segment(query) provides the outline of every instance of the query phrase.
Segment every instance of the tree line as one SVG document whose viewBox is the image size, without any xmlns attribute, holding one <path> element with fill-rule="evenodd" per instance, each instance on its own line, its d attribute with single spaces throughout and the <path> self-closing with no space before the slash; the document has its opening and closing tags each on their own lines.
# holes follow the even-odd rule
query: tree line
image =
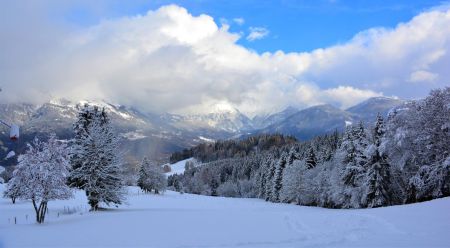
<svg viewBox="0 0 450 248">
<path fill-rule="evenodd" d="M 344 133 L 335 133 L 317 137 L 309 141 L 292 143 L 266 150 L 255 151 L 244 156 L 233 156 L 204 163 L 199 166 L 186 170 L 183 175 L 174 175 L 168 178 L 169 187 L 179 191 L 216 196 L 241 197 L 254 197 L 273 202 L 282 202 L 331 208 L 367 208 L 418 202 L 443 197 L 450 195 L 450 88 L 432 91 L 424 100 L 411 101 L 392 110 L 385 119 L 379 115 L 373 124 L 366 125 L 361 122 L 347 127 Z"/>
<path fill-rule="evenodd" d="M 185 149 L 179 152 L 172 153 L 170 157 L 170 163 L 173 163 L 193 157 L 199 161 L 206 162 L 215 161 L 221 159 L 237 157 L 244 157 L 252 154 L 271 149 L 273 147 L 279 147 L 297 142 L 296 138 L 292 136 L 288 136 L 280 134 L 263 134 L 249 137 L 244 139 L 234 140 L 235 139 L 227 140 L 220 140 L 213 143 L 202 143 L 189 149 Z"/>
</svg>

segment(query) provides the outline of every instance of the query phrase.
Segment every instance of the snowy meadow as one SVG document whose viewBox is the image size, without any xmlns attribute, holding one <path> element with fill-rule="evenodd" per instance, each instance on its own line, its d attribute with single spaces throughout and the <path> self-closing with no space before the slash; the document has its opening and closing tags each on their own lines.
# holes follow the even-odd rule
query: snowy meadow
<svg viewBox="0 0 450 248">
<path fill-rule="evenodd" d="M 145 194 L 136 187 L 128 187 L 127 192 L 127 203 L 119 207 L 97 212 L 90 212 L 84 192 L 76 191 L 74 199 L 49 202 L 46 223 L 40 225 L 35 223 L 30 201 L 19 201 L 14 205 L 7 199 L 0 199 L 0 247 L 212 247 L 375 247 L 448 247 L 450 240 L 448 233 L 450 226 L 450 198 L 445 198 L 423 203 L 373 209 L 342 210 L 269 203 L 262 200 L 217 197 L 183 194 L 167 190 L 163 195 Z M 18 221 L 14 225 L 14 217 Z M 0 186 L 2 192 L 5 186 Z"/>
</svg>

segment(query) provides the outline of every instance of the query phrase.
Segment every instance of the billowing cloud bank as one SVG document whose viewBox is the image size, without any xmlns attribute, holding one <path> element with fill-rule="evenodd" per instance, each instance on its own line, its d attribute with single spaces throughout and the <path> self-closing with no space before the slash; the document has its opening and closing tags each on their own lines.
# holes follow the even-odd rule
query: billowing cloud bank
<svg viewBox="0 0 450 248">
<path fill-rule="evenodd" d="M 322 103 L 331 103 L 341 107 L 346 107 L 372 96 L 383 95 L 394 95 L 407 98 L 424 96 L 430 89 L 449 85 L 450 67 L 450 10 L 441 8 L 421 13 L 407 23 L 400 24 L 393 29 L 371 29 L 358 34 L 347 43 L 303 53 L 285 53 L 281 51 L 259 54 L 236 43 L 240 35 L 229 31 L 226 25 L 218 26 L 212 17 L 205 15 L 193 16 L 184 8 L 174 5 L 169 5 L 143 15 L 107 20 L 91 27 L 67 31 L 33 30 L 33 26 L 22 25 L 15 30 L 6 24 L 0 24 L 0 85 L 4 88 L 1 101 L 41 101 L 51 97 L 63 97 L 76 100 L 83 98 L 92 99 L 104 99 L 114 102 L 137 107 L 147 111 L 192 112 L 205 112 L 214 103 L 228 103 L 249 114 L 276 110 L 289 105 L 304 107 Z"/>
</svg>

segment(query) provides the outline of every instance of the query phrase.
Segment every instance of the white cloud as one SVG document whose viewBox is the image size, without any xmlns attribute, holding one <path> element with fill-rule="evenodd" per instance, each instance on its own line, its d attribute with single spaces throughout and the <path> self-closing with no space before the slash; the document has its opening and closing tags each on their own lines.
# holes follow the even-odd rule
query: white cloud
<svg viewBox="0 0 450 248">
<path fill-rule="evenodd" d="M 419 70 L 417 71 L 413 71 L 415 72 L 411 73 L 409 81 L 414 83 L 423 82 L 434 82 L 438 77 L 438 75 L 434 73 L 429 72 L 424 70 Z"/>
<path fill-rule="evenodd" d="M 304 107 L 327 102 L 345 108 L 369 97 L 383 95 L 396 95 L 400 97 L 418 97 L 426 95 L 431 88 L 448 86 L 450 59 L 450 11 L 441 9 L 424 12 L 408 22 L 400 24 L 393 29 L 373 29 L 362 32 L 346 43 L 303 53 L 286 53 L 281 51 L 259 54 L 236 43 L 242 34 L 230 33 L 227 25 L 217 26 L 212 17 L 205 15 L 193 16 L 185 9 L 174 5 L 170 5 L 142 15 L 105 20 L 94 26 L 83 28 L 51 26 L 38 15 L 30 10 L 29 15 L 17 15 L 12 7 L 0 11 L 0 85 L 3 89 L 0 100 L 4 102 L 21 101 L 42 101 L 54 97 L 63 97 L 75 100 L 84 99 L 104 99 L 121 104 L 134 106 L 146 111 L 193 112 L 207 112 L 210 106 L 218 103 L 229 104 L 249 114 L 278 110 L 288 105 Z M 22 21 L 23 16 L 35 19 Z"/>
<path fill-rule="evenodd" d="M 250 32 L 246 38 L 249 41 L 253 41 L 265 38 L 269 33 L 269 30 L 263 27 L 250 27 L 249 30 Z"/>
<path fill-rule="evenodd" d="M 234 18 L 233 21 L 237 24 L 241 26 L 242 25 L 245 23 L 245 19 L 241 17 L 239 18 Z"/>
</svg>

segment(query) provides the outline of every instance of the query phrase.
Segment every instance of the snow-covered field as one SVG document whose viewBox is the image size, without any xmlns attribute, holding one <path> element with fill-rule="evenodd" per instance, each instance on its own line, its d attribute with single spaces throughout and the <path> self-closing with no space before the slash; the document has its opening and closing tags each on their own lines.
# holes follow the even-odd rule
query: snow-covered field
<svg viewBox="0 0 450 248">
<path fill-rule="evenodd" d="M 255 199 L 237 199 L 181 194 L 169 191 L 162 195 L 147 195 L 140 193 L 137 188 L 131 187 L 129 191 L 128 204 L 115 209 L 93 213 L 89 212 L 83 192 L 78 191 L 74 200 L 49 202 L 49 214 L 44 225 L 34 224 L 34 213 L 30 202 L 19 202 L 14 205 L 7 199 L 0 199 L 0 247 L 193 247 L 450 247 L 450 197 L 418 204 L 363 210 L 337 210 L 269 203 Z M 0 192 L 5 187 L 0 184 Z M 14 216 L 18 221 L 14 225 Z"/>
<path fill-rule="evenodd" d="M 167 175 L 167 176 L 175 174 L 183 174 L 185 170 L 185 165 L 187 161 L 193 161 L 193 158 L 188 158 L 190 159 L 186 159 L 173 164 L 169 164 L 170 168 L 171 166 L 171 171 L 165 174 Z"/>
</svg>

